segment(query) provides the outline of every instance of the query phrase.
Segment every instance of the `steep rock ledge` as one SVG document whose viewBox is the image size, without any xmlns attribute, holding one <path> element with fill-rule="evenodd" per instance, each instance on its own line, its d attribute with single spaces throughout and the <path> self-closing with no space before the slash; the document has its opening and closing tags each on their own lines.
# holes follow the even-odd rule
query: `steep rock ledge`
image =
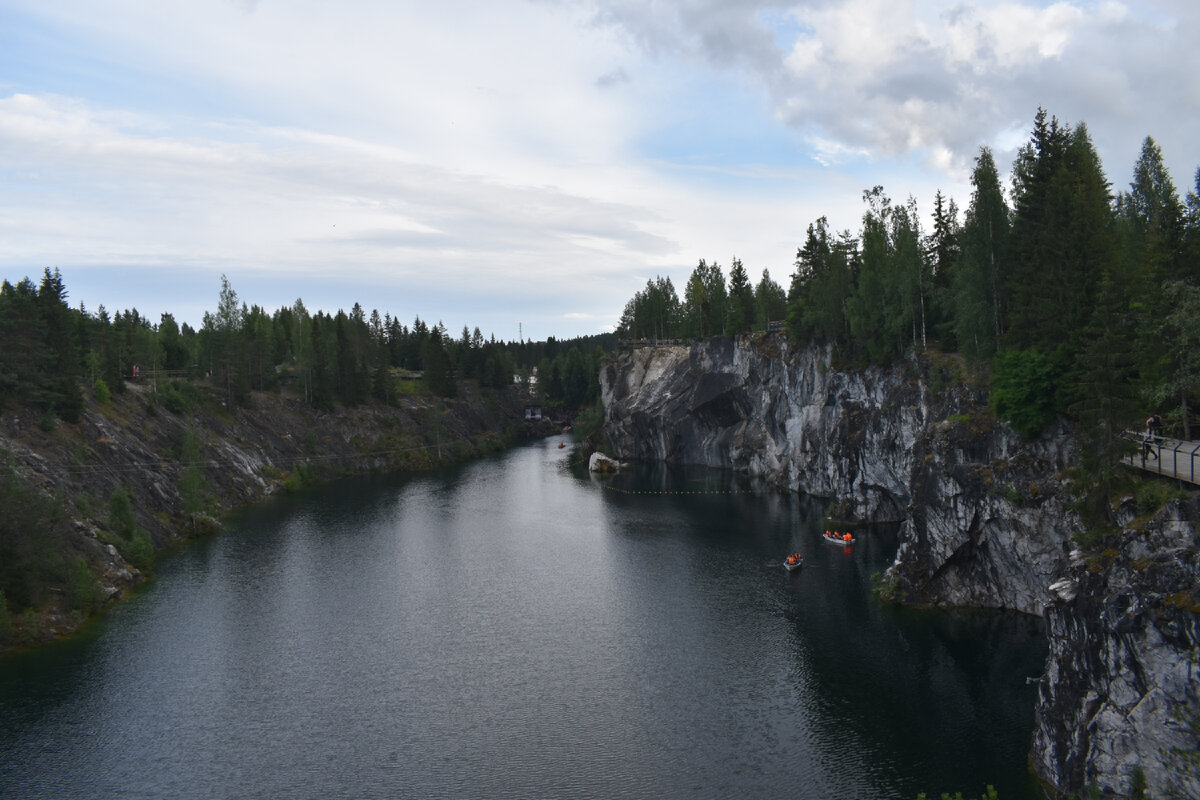
<svg viewBox="0 0 1200 800">
<path fill-rule="evenodd" d="M 950 386 L 946 368 L 915 360 L 896 367 L 844 371 L 832 369 L 829 349 L 812 346 L 795 347 L 786 336 L 768 334 L 734 340 L 713 339 L 687 347 L 641 348 L 624 352 L 601 371 L 601 387 L 605 410 L 604 430 L 618 458 L 704 465 L 745 471 L 796 491 L 834 500 L 833 515 L 851 522 L 902 521 L 900 554 L 887 576 L 899 597 L 914 603 L 1008 608 L 1038 614 L 1049 599 L 1047 586 L 1066 565 L 1066 543 L 1079 524 L 1063 503 L 1061 474 L 1069 455 L 1064 434 L 1029 445 L 992 420 L 982 396 L 962 386 Z"/>
<path fill-rule="evenodd" d="M 1145 772 L 1151 796 L 1200 797 L 1200 776 L 1194 768 L 1181 769 L 1175 752 L 1195 753 L 1200 747 L 1200 568 L 1200 508 L 1195 500 L 1188 503 L 1174 502 L 1141 529 L 1127 529 L 1117 540 L 1104 542 L 1102 552 L 1088 555 L 1076 551 L 1066 574 L 1054 584 L 1059 597 L 1046 612 L 1050 645 L 1045 674 L 1041 681 L 1032 760 L 1038 773 L 1055 787 L 1078 794 L 1092 783 L 1109 795 L 1127 796 L 1130 771 L 1139 765 Z"/>
<path fill-rule="evenodd" d="M 103 406 L 88 397 L 79 423 L 43 428 L 39 412 L 9 408 L 0 415 L 0 453 L 24 486 L 61 503 L 72 523 L 62 545 L 65 558 L 83 556 L 99 581 L 106 601 L 114 599 L 144 578 L 106 539 L 110 497 L 119 488 L 127 493 L 138 525 L 148 531 L 155 549 L 217 528 L 216 516 L 301 485 L 376 471 L 421 470 L 482 455 L 521 440 L 554 432 L 551 421 L 530 422 L 523 419 L 524 398 L 514 389 L 484 393 L 464 381 L 457 400 L 445 400 L 420 393 L 401 396 L 395 406 L 371 405 L 318 412 L 290 393 L 255 393 L 248 406 L 228 409 L 200 384 L 191 385 L 193 399 L 181 413 L 169 412 L 151 384 L 127 384 L 127 390 Z M 60 587 L 49 587 L 49 603 L 21 621 L 20 639 L 34 640 L 67 634 L 83 620 L 79 613 L 59 607 Z M 190 477 L 194 496 L 185 498 Z M 189 504 L 203 513 L 187 513 Z"/>
<path fill-rule="evenodd" d="M 1155 796 L 1175 785 L 1190 797 L 1200 797 L 1200 779 L 1193 766 L 1181 775 L 1170 754 L 1199 748 L 1200 573 L 1196 502 L 1173 506 L 1140 531 L 1128 531 L 1094 555 L 1068 549 L 1081 524 L 1070 509 L 1064 471 L 1071 461 L 1067 432 L 1062 429 L 1028 444 L 991 418 L 984 397 L 949 382 L 945 369 L 925 360 L 888 369 L 832 370 L 828 351 L 811 346 L 794 348 L 784 336 L 766 336 L 669 348 L 646 348 L 623 353 L 601 373 L 606 433 L 617 457 L 705 465 L 746 471 L 796 491 L 833 499 L 837 516 L 860 521 L 902 520 L 897 557 L 885 579 L 896 598 L 911 603 L 1011 608 L 1045 616 L 1050 648 L 1040 688 L 1031 761 L 1038 774 L 1056 790 L 1078 794 L 1093 782 L 1105 792 L 1127 794 L 1130 769 L 1142 766 Z"/>
</svg>

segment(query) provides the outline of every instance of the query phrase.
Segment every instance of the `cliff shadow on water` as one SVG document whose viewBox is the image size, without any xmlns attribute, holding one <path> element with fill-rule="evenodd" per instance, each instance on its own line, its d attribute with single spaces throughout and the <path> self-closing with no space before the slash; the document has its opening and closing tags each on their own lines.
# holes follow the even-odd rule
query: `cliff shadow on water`
<svg viewBox="0 0 1200 800">
<path fill-rule="evenodd" d="M 804 699 L 805 737 L 811 737 L 836 765 L 865 772 L 862 778 L 903 796 L 970 788 L 984 779 L 1003 788 L 1006 799 L 1039 796 L 1026 765 L 1038 686 L 1047 648 L 1042 620 L 1030 615 L 986 609 L 921 609 L 879 603 L 872 595 L 873 578 L 893 562 L 898 545 L 900 523 L 860 524 L 839 529 L 853 531 L 857 541 L 849 548 L 824 542 L 821 535 L 830 527 L 828 499 L 787 492 L 760 479 L 725 469 L 629 462 L 613 475 L 589 479 L 604 486 L 608 506 L 631 513 L 653 507 L 657 525 L 629 530 L 626 535 L 654 541 L 659 551 L 677 541 L 709 554 L 705 563 L 687 566 L 706 582 L 706 593 L 724 597 L 730 583 L 740 587 L 736 602 L 745 615 L 745 627 L 774 629 L 761 618 L 777 618 L 783 634 L 778 641 L 795 662 L 784 686 Z M 804 565 L 791 574 L 782 569 L 783 554 L 798 551 L 804 555 Z M 941 776 L 938 784 L 911 782 L 913 773 Z"/>
<path fill-rule="evenodd" d="M 1020 665 L 1030 678 L 1040 676 L 1036 698 L 1023 686 L 1013 696 L 1033 705 L 1035 736 L 1030 762 L 1052 791 L 1080 794 L 1092 786 L 1110 794 L 1123 794 L 1136 767 L 1147 775 L 1152 792 L 1200 796 L 1200 767 L 1193 755 L 1200 746 L 1200 726 L 1185 721 L 1197 718 L 1200 591 L 1200 545 L 1194 499 L 1164 511 L 1163 516 L 1086 549 L 1075 542 L 1084 531 L 1068 476 L 1076 461 L 1070 428 L 1061 421 L 1034 439 L 1024 439 L 995 417 L 985 390 L 946 381 L 946 371 L 930 358 L 914 358 L 886 367 L 835 369 L 830 348 L 795 342 L 782 333 L 622 351 L 601 373 L 606 435 L 614 458 L 728 468 L 792 492 L 833 498 L 832 514 L 854 522 L 898 521 L 896 557 L 882 569 L 877 592 L 890 600 L 923 607 L 1004 609 L 1029 615 L 1030 636 L 1048 635 L 1045 663 Z M 956 611 L 945 621 L 947 658 L 972 658 L 951 644 L 960 627 Z M 978 658 L 1000 662 L 1005 654 L 984 646 Z M 899 631 L 912 610 L 893 610 Z M 918 684 L 897 698 L 921 697 Z"/>
</svg>

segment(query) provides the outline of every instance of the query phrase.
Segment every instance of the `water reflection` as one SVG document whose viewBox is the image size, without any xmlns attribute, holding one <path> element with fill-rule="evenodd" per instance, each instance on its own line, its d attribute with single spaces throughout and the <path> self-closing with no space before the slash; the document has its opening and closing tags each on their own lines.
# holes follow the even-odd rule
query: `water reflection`
<svg viewBox="0 0 1200 800">
<path fill-rule="evenodd" d="M 1005 800 L 1029 797 L 1024 769 L 1034 691 L 1022 679 L 1041 670 L 1042 637 L 1036 620 L 992 614 L 937 614 L 879 607 L 869 597 L 870 575 L 886 566 L 895 548 L 895 530 L 866 530 L 851 551 L 822 543 L 822 504 L 724 472 L 639 468 L 603 481 L 569 466 L 571 453 L 550 442 L 419 479 L 366 478 L 287 498 L 242 514 L 228 534 L 184 549 L 162 566 L 158 582 L 80 639 L 0 663 L 0 796 L 708 797 L 903 798 L 998 785 Z M 780 558 L 795 549 L 806 554 L 805 566 L 789 575 Z"/>
</svg>

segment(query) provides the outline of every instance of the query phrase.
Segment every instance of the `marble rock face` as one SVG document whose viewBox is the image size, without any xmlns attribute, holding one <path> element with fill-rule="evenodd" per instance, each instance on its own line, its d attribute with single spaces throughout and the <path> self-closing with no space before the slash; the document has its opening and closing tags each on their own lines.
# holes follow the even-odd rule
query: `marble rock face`
<svg viewBox="0 0 1200 800">
<path fill-rule="evenodd" d="M 898 557 L 884 575 L 899 601 L 927 605 L 1007 608 L 1046 617 L 1050 648 L 1040 690 L 1031 763 L 1041 777 L 1063 792 L 1080 793 L 1091 783 L 1116 794 L 1127 791 L 1130 769 L 1141 766 L 1155 795 L 1172 789 L 1200 797 L 1195 775 L 1181 774 L 1173 753 L 1195 751 L 1200 718 L 1197 613 L 1200 603 L 1195 505 L 1178 505 L 1142 530 L 1127 530 L 1118 546 L 1091 554 L 1071 543 L 1080 528 L 1064 477 L 1072 461 L 1069 433 L 1062 425 L 1029 443 L 991 415 L 983 392 L 954 382 L 952 365 L 913 360 L 888 368 L 834 369 L 829 348 L 791 343 L 784 335 L 769 335 L 627 350 L 605 365 L 600 376 L 605 413 L 604 430 L 618 459 L 702 465 L 744 471 L 795 491 L 831 499 L 836 518 L 854 522 L 900 522 Z"/>
</svg>

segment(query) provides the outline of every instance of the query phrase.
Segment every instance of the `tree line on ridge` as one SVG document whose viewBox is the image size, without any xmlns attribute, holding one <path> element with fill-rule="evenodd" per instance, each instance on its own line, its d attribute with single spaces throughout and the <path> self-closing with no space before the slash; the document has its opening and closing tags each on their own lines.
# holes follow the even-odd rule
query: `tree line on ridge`
<svg viewBox="0 0 1200 800">
<path fill-rule="evenodd" d="M 309 312 L 301 299 L 272 313 L 241 301 L 224 275 L 215 312 L 205 312 L 199 331 L 164 312 L 156 325 L 133 309 L 110 315 L 102 305 L 95 313 L 68 306 L 66 285 L 59 270 L 46 269 L 39 284 L 27 277 L 16 283 L 0 282 L 0 408 L 10 403 L 43 410 L 49 425 L 56 419 L 78 422 L 88 388 L 102 398 L 125 391 L 125 380 L 152 375 L 178 379 L 159 383 L 168 409 L 180 399 L 179 381 L 208 380 L 228 404 L 248 403 L 253 391 L 277 391 L 290 385 L 314 408 L 396 401 L 401 376 L 421 376 L 423 389 L 443 397 L 455 397 L 459 380 L 476 380 L 481 386 L 498 389 L 539 374 L 538 393 L 548 402 L 579 408 L 597 399 L 599 363 L 611 334 L 559 342 L 552 336 L 544 342 L 501 342 L 465 327 L 456 339 L 439 323 L 430 327 L 418 317 L 410 327 L 389 314 L 367 313 L 357 302 L 349 313 Z"/>
<path fill-rule="evenodd" d="M 980 147 L 971 176 L 972 194 L 962 218 L 953 199 L 935 194 L 931 230 L 925 230 L 914 197 L 897 204 L 878 185 L 862 193 L 865 207 L 859 232 L 833 231 L 823 216 L 808 226 L 785 294 L 764 269 L 760 283 L 751 287 L 741 262 L 734 258 L 727 286 L 718 265 L 701 261 L 689 278 L 681 301 L 668 278 L 654 278 L 627 303 L 618 333 L 625 338 L 687 338 L 743 333 L 783 319 L 792 337 L 830 343 L 842 364 L 881 364 L 934 347 L 962 354 L 973 373 L 988 379 L 992 406 L 1022 434 L 1033 437 L 1061 414 L 1078 424 L 1081 460 L 1096 482 L 1095 504 L 1105 503 L 1113 467 L 1131 445 L 1120 437 L 1155 411 L 1177 437 L 1192 438 L 1192 409 L 1200 389 L 1200 168 L 1193 189 L 1181 200 L 1154 139 L 1146 137 L 1128 189 L 1113 193 L 1085 124 L 1068 125 L 1039 108 L 1029 140 L 1017 151 L 1007 192 L 990 148 Z"/>
</svg>

